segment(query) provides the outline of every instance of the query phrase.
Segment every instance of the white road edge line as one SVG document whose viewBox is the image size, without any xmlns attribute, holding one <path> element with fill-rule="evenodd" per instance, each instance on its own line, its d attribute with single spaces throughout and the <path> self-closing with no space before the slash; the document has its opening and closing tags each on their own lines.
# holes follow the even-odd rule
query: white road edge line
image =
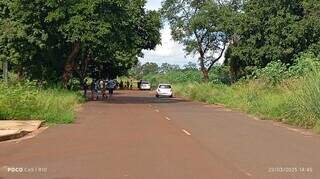
<svg viewBox="0 0 320 179">
<path fill-rule="evenodd" d="M 165 117 L 168 121 L 172 120 L 168 117 Z"/>
<path fill-rule="evenodd" d="M 281 127 L 287 129 L 289 131 L 290 131 L 294 132 L 299 133 L 304 136 L 307 137 L 311 137 L 315 136 L 311 133 L 307 131 L 303 131 L 303 129 L 298 129 L 286 126 L 281 124 L 276 123 L 272 124 L 277 127 Z"/>
<path fill-rule="evenodd" d="M 182 130 L 183 132 L 189 136 L 191 136 L 191 132 L 190 134 L 187 130 L 183 129 Z"/>
<path fill-rule="evenodd" d="M 241 172 L 250 177 L 254 176 L 253 175 L 247 171 L 238 166 L 235 167 L 238 168 Z"/>
<path fill-rule="evenodd" d="M 156 112 L 160 112 L 157 108 L 155 111 Z"/>
<path fill-rule="evenodd" d="M 246 175 L 251 177 L 253 175 L 251 173 L 247 172 L 245 172 Z"/>
</svg>

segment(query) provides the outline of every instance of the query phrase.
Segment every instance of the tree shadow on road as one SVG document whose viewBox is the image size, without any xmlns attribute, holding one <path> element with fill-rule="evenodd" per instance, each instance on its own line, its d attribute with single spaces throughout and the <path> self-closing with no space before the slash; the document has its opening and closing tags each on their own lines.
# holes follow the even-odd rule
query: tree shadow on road
<svg viewBox="0 0 320 179">
<path fill-rule="evenodd" d="M 158 104 L 171 103 L 169 104 L 176 103 L 187 102 L 186 100 L 175 98 L 167 98 L 161 97 L 163 98 L 158 98 L 150 96 L 114 96 L 110 99 L 108 100 L 103 102 L 111 104 Z"/>
</svg>

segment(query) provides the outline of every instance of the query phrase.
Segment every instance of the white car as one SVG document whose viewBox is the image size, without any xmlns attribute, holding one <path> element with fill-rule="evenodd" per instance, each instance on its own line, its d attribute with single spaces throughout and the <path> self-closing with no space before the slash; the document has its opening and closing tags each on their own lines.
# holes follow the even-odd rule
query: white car
<svg viewBox="0 0 320 179">
<path fill-rule="evenodd" d="M 169 97 L 173 97 L 173 94 L 172 89 L 170 84 L 159 84 L 159 85 L 156 91 L 156 97 L 160 97 L 162 96 Z"/>
<path fill-rule="evenodd" d="M 140 90 L 151 90 L 151 84 L 149 82 L 145 81 L 141 81 L 140 88 Z"/>
</svg>

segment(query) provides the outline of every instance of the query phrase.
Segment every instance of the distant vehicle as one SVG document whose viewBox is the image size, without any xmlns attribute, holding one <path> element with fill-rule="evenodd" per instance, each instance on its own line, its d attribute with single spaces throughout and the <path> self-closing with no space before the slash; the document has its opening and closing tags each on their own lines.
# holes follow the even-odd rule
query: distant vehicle
<svg viewBox="0 0 320 179">
<path fill-rule="evenodd" d="M 156 97 L 162 97 L 160 96 L 171 97 L 172 99 L 173 95 L 172 88 L 170 84 L 159 84 L 159 85 L 156 91 Z"/>
<path fill-rule="evenodd" d="M 142 90 L 151 90 L 151 84 L 147 81 L 141 80 L 140 82 L 139 89 Z"/>
</svg>

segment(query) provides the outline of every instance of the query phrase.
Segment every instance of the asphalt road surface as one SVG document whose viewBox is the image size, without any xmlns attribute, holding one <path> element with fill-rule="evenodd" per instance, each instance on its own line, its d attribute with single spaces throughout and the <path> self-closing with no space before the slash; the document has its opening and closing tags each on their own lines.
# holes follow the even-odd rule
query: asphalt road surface
<svg viewBox="0 0 320 179">
<path fill-rule="evenodd" d="M 263 121 L 252 118 L 242 113 L 228 110 L 221 107 L 183 100 L 178 98 L 170 99 L 164 98 L 156 99 L 151 92 L 127 91 L 117 92 L 108 102 L 88 102 L 82 107 L 74 124 L 53 126 L 34 137 L 35 138 L 0 143 L 0 179 L 94 179 L 243 179 L 247 178 L 260 179 L 268 178 L 273 179 L 297 178 L 296 179 L 320 178 L 320 137 L 309 132 L 270 121 Z"/>
</svg>

